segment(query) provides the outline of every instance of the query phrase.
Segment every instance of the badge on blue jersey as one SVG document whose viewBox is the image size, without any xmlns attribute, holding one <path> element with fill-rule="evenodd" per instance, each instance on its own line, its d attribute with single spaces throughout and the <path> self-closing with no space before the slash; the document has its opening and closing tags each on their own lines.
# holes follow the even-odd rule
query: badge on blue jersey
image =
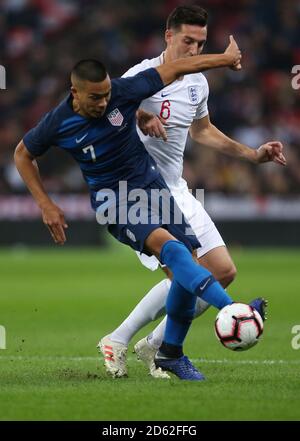
<svg viewBox="0 0 300 441">
<path fill-rule="evenodd" d="M 123 117 L 123 116 L 117 107 L 116 109 L 115 109 L 107 115 L 107 117 L 110 122 L 113 126 L 121 126 L 124 118 Z"/>
</svg>

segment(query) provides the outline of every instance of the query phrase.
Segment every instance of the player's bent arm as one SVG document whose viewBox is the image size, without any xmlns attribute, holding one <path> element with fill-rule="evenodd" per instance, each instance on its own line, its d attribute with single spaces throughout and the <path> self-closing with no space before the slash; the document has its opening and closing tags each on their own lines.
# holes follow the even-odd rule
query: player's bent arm
<svg viewBox="0 0 300 441">
<path fill-rule="evenodd" d="M 157 67 L 156 68 L 165 86 L 171 83 L 181 76 L 186 74 L 197 73 L 207 70 L 216 68 L 225 67 L 230 67 L 235 64 L 238 58 L 234 55 L 225 53 L 221 54 L 199 55 L 185 58 L 163 64 Z"/>
<path fill-rule="evenodd" d="M 20 141 L 15 150 L 14 157 L 15 164 L 22 178 L 35 200 L 37 204 L 41 209 L 45 206 L 52 203 L 51 199 L 49 197 L 43 187 L 42 181 L 41 180 L 37 163 L 34 157 L 30 153 L 27 149 L 23 141 Z"/>
<path fill-rule="evenodd" d="M 242 158 L 254 163 L 257 163 L 257 155 L 256 150 L 249 147 L 245 145 L 233 140 L 227 136 L 214 126 L 210 121 L 209 115 L 204 117 L 198 120 L 194 120 L 190 128 L 190 134 L 191 138 L 195 141 L 202 147 L 209 147 L 214 149 L 222 153 L 238 158 Z"/>
<path fill-rule="evenodd" d="M 59 244 L 63 244 L 66 240 L 64 229 L 67 227 L 62 210 L 55 205 L 44 189 L 40 176 L 37 162 L 27 149 L 23 141 L 20 141 L 15 150 L 14 157 L 15 164 L 22 178 L 42 212 L 43 221 L 49 229 L 54 241 Z"/>
</svg>

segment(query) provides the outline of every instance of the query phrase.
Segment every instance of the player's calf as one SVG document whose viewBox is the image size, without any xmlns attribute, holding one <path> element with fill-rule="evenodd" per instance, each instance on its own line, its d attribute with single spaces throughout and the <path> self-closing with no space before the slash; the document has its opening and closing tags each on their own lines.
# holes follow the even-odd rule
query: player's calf
<svg viewBox="0 0 300 441">
<path fill-rule="evenodd" d="M 231 267 L 225 268 L 221 271 L 219 275 L 215 276 L 215 277 L 219 282 L 222 286 L 224 288 L 228 287 L 234 280 L 236 276 L 237 272 L 236 268 L 233 264 Z"/>
<path fill-rule="evenodd" d="M 224 246 L 219 246 L 214 248 L 201 257 L 198 257 L 198 263 L 208 269 L 219 282 L 225 289 L 231 283 L 232 283 L 236 276 L 237 270 L 231 257 L 226 247 Z"/>
</svg>

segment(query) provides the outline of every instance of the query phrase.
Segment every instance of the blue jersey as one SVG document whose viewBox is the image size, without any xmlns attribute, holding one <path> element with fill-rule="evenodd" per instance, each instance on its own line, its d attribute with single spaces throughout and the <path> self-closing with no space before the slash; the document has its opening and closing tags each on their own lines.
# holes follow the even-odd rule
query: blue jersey
<svg viewBox="0 0 300 441">
<path fill-rule="evenodd" d="M 49 147 L 56 146 L 69 152 L 79 164 L 86 182 L 91 190 L 97 190 L 105 188 L 115 189 L 120 181 L 127 181 L 128 188 L 143 188 L 159 176 L 155 163 L 144 147 L 136 131 L 136 125 L 135 114 L 142 100 L 154 94 L 164 87 L 162 80 L 156 69 L 151 68 L 140 73 L 133 77 L 113 79 L 112 84 L 111 97 L 104 115 L 100 118 L 86 118 L 73 111 L 71 94 L 55 108 L 44 116 L 37 126 L 32 129 L 24 136 L 23 141 L 27 149 L 34 157 L 39 156 L 46 152 Z"/>
</svg>

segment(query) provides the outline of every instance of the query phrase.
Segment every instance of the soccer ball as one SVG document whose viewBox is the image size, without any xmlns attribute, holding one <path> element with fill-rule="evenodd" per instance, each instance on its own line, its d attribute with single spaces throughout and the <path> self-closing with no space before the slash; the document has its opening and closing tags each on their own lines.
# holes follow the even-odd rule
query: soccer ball
<svg viewBox="0 0 300 441">
<path fill-rule="evenodd" d="M 249 349 L 256 344 L 257 344 L 259 339 L 263 332 L 263 322 L 259 313 L 252 307 L 243 303 L 234 303 L 221 309 L 218 314 L 215 321 L 215 333 L 220 342 L 227 348 L 236 351 L 241 351 Z"/>
</svg>

